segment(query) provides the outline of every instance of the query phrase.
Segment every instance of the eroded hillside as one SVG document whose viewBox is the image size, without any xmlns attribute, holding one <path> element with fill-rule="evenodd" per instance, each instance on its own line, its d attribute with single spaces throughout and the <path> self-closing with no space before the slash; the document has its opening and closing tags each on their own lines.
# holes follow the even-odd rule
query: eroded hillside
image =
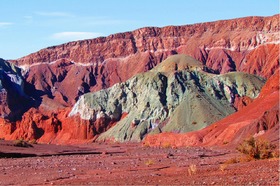
<svg viewBox="0 0 280 186">
<path fill-rule="evenodd" d="M 181 26 L 169 26 L 161 28 L 147 27 L 130 32 L 120 33 L 94 39 L 72 42 L 44 49 L 19 59 L 10 61 L 20 68 L 15 67 L 4 60 L 2 65 L 9 67 L 2 72 L 1 82 L 7 94 L 7 99 L 1 98 L 1 130 L 0 137 L 7 139 L 35 139 L 39 142 L 46 143 L 78 143 L 90 140 L 140 141 L 148 134 L 157 134 L 165 132 L 181 133 L 199 130 L 217 122 L 238 110 L 249 107 L 252 103 L 264 118 L 273 118 L 277 112 L 270 112 L 271 108 L 261 106 L 262 102 L 253 100 L 258 96 L 266 78 L 270 78 L 279 68 L 279 15 L 267 17 L 251 17 Z M 201 144 L 203 132 L 192 138 L 194 144 Z M 279 102 L 279 98 L 272 98 L 273 102 Z M 266 122 L 274 123 L 275 119 Z M 257 102 L 262 108 L 258 109 Z M 265 90 L 270 90 L 268 85 Z M 238 124 L 236 131 L 240 129 Z M 264 114 L 265 110 L 270 113 Z"/>
</svg>

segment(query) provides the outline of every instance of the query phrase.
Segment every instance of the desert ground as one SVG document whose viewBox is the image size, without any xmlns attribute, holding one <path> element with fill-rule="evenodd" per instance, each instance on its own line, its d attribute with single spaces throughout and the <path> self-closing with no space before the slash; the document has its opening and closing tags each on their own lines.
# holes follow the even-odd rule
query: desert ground
<svg viewBox="0 0 280 186">
<path fill-rule="evenodd" d="M 41 144 L 32 144 L 33 147 L 15 147 L 13 141 L 6 141 L 2 140 L 0 143 L 1 148 L 0 153 L 0 184 L 3 185 L 107 185 L 279 185 L 279 159 L 258 160 L 244 161 L 245 157 L 229 145 L 211 147 L 182 147 L 178 148 L 164 147 L 159 148 L 153 147 L 146 147 L 139 143 L 94 143 L 79 145 L 71 145 L 65 146 Z M 238 163 L 233 161 L 237 159 L 244 159 Z"/>
</svg>

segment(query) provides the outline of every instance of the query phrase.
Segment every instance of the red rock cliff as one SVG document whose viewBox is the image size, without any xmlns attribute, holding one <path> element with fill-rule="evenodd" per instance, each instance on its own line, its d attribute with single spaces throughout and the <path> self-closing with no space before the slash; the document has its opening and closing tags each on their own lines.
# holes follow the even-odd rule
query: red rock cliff
<svg viewBox="0 0 280 186">
<path fill-rule="evenodd" d="M 41 142 L 49 142 L 60 143 L 59 140 L 69 141 L 73 135 L 77 139 L 87 139 L 89 135 L 86 129 L 80 129 L 91 124 L 87 121 L 82 121 L 78 118 L 74 121 L 67 117 L 67 110 L 63 110 L 65 106 L 72 106 L 80 95 L 112 86 L 116 83 L 124 81 L 138 73 L 147 71 L 151 69 L 170 55 L 180 53 L 192 56 L 218 73 L 225 73 L 231 71 L 242 71 L 260 75 L 267 78 L 271 77 L 275 70 L 279 69 L 279 15 L 268 17 L 251 17 L 182 26 L 169 26 L 161 28 L 148 27 L 129 32 L 121 33 L 89 40 L 77 41 L 46 48 L 12 62 L 24 69 L 24 77 L 28 85 L 26 91 L 41 102 L 40 107 L 42 111 L 30 110 L 26 112 L 21 121 L 14 122 L 11 126 L 5 120 L 0 120 L 2 130 L 1 135 L 7 139 L 14 139 L 23 137 L 27 139 L 40 138 Z M 56 109 L 63 109 L 59 112 L 54 113 Z M 101 131 L 108 129 L 97 129 Z M 273 101 L 278 100 L 273 97 Z"/>
<path fill-rule="evenodd" d="M 169 26 L 161 28 L 153 27 L 142 28 L 131 32 L 120 33 L 94 39 L 72 42 L 56 46 L 46 48 L 14 61 L 13 62 L 25 69 L 27 82 L 34 85 L 35 89 L 39 90 L 63 104 L 73 105 L 80 95 L 112 86 L 116 83 L 125 81 L 136 74 L 142 72 L 148 71 L 169 56 L 175 53 L 183 53 L 191 56 L 199 60 L 218 73 L 225 73 L 231 71 L 242 71 L 260 75 L 266 78 L 270 77 L 278 67 L 279 59 L 279 19 L 279 15 L 268 17 L 250 17 L 212 22 L 181 26 Z"/>
<path fill-rule="evenodd" d="M 219 49 L 237 52 L 242 52 L 253 49 L 261 45 L 271 43 L 279 43 L 279 15 L 268 17 L 250 17 L 228 20 L 204 23 L 182 26 L 169 26 L 161 28 L 153 27 L 148 27 L 129 32 L 114 34 L 107 37 L 102 37 L 94 39 L 72 42 L 47 48 L 14 61 L 17 65 L 32 64 L 44 62 L 52 62 L 62 58 L 66 58 L 72 61 L 84 63 L 93 63 L 102 62 L 107 59 L 114 58 L 124 57 L 141 52 L 162 53 L 166 51 L 189 52 L 194 56 L 199 57 L 201 54 L 205 59 L 210 51 Z M 202 54 L 196 51 L 200 49 Z M 202 58 L 202 61 L 207 60 Z"/>
</svg>

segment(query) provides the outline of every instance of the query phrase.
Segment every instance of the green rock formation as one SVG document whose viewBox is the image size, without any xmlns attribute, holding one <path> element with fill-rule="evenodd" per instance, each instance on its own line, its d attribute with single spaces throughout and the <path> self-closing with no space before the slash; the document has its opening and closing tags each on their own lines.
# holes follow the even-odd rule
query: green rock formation
<svg viewBox="0 0 280 186">
<path fill-rule="evenodd" d="M 139 74 L 125 82 L 114 85 L 110 88 L 93 93 L 89 93 L 81 96 L 69 115 L 71 116 L 79 114 L 82 119 L 94 121 L 104 117 L 118 123 L 99 136 L 97 140 L 105 140 L 109 139 L 122 142 L 127 141 L 141 141 L 147 133 L 157 133 L 165 131 L 181 133 L 201 129 L 227 116 L 235 111 L 233 106 L 235 95 L 244 96 L 248 96 L 254 98 L 259 94 L 260 90 L 264 83 L 264 79 L 253 75 L 237 72 L 220 75 L 213 74 L 200 62 L 192 58 L 185 55 L 175 55 L 170 57 L 149 72 Z M 125 118 L 120 119 L 123 112 L 128 114 Z"/>
</svg>

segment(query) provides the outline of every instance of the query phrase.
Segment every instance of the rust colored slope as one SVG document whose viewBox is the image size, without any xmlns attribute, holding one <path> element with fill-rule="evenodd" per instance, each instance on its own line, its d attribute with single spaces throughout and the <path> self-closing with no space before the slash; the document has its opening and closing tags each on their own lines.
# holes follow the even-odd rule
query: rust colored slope
<svg viewBox="0 0 280 186">
<path fill-rule="evenodd" d="M 139 52 L 154 52 L 171 51 L 181 46 L 188 45 L 188 47 L 192 47 L 191 43 L 196 44 L 194 50 L 199 44 L 202 48 L 206 47 L 206 50 L 213 48 L 226 48 L 239 51 L 263 44 L 263 40 L 270 42 L 278 39 L 279 35 L 273 32 L 279 32 L 279 14 L 274 16 L 264 17 L 258 17 L 254 16 L 234 19 L 188 25 L 180 26 L 168 26 L 160 28 L 156 27 L 147 27 L 138 29 L 131 32 L 119 33 L 111 35 L 107 37 L 101 37 L 93 39 L 71 42 L 56 46 L 49 47 L 16 60 L 12 62 L 18 65 L 34 64 L 44 62 L 49 63 L 62 58 L 66 58 L 72 61 L 85 63 L 92 62 L 101 62 L 107 59 L 112 58 L 124 57 Z M 256 34 L 261 31 L 262 35 Z"/>
<path fill-rule="evenodd" d="M 240 71 L 246 72 L 252 74 L 257 74 L 263 76 L 261 77 L 269 78 L 279 66 L 279 49 L 280 45 L 278 44 L 266 44 L 268 45 L 264 45 L 260 46 L 254 50 L 253 50 L 247 55 L 245 59 L 245 63 L 241 65 Z"/>
<path fill-rule="evenodd" d="M 268 78 L 272 75 L 279 62 L 277 57 L 279 52 L 279 15 L 267 17 L 249 17 L 188 25 L 178 26 L 169 26 L 160 28 L 154 27 L 141 28 L 130 32 L 120 33 L 115 34 L 105 37 L 67 43 L 60 45 L 46 48 L 17 60 L 11 61 L 25 70 L 25 80 L 38 91 L 32 90 L 26 93 L 34 97 L 45 95 L 65 106 L 73 106 L 79 97 L 88 92 L 96 91 L 110 87 L 115 84 L 120 82 L 124 82 L 138 73 L 145 72 L 153 68 L 169 56 L 175 54 L 185 54 L 190 55 L 218 73 L 222 74 L 233 71 L 248 72 Z M 34 95 L 34 92 L 39 93 Z"/>
<path fill-rule="evenodd" d="M 236 144 L 245 138 L 252 135 L 265 137 L 272 141 L 279 141 L 279 69 L 268 81 L 262 90 L 261 94 L 255 101 L 239 111 L 199 131 L 182 134 L 167 133 L 163 133 L 156 135 L 150 135 L 145 138 L 144 144 L 152 146 L 160 146 L 164 144 L 168 144 L 174 146 L 186 146 L 209 145 L 220 145 L 228 143 Z"/>
</svg>

